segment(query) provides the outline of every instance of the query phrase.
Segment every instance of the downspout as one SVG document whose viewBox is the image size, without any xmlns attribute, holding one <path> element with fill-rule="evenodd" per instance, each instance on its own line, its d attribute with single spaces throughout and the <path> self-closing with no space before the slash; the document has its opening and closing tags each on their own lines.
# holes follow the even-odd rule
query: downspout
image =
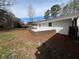
<svg viewBox="0 0 79 59">
<path fill-rule="evenodd" d="M 73 22 L 74 18 L 72 18 L 72 26 L 71 27 L 75 26 L 74 25 L 74 20 Z"/>
<path fill-rule="evenodd" d="M 78 18 L 74 18 L 74 28 L 75 32 L 74 30 L 75 34 L 75 40 L 77 40 L 78 32 L 77 21 Z"/>
</svg>

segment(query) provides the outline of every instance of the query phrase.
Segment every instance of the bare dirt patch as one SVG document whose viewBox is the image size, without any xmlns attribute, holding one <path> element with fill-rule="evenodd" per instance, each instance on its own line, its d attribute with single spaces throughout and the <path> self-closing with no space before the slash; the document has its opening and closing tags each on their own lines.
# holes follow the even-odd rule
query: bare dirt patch
<svg viewBox="0 0 79 59">
<path fill-rule="evenodd" d="M 0 59 L 79 59 L 79 51 L 78 53 L 79 48 L 79 44 L 77 44 L 71 40 L 73 39 L 67 36 L 64 36 L 59 34 L 55 34 L 55 32 L 51 31 L 44 32 L 40 33 L 35 33 L 28 30 L 13 30 L 15 31 L 4 32 L 0 34 L 1 35 L 4 37 L 6 37 L 3 35 L 9 34 L 11 37 L 10 38 L 14 36 L 15 36 L 15 38 L 10 40 L 5 39 L 5 40 L 2 41 L 0 38 Z"/>
<path fill-rule="evenodd" d="M 43 35 L 41 34 L 37 35 L 30 31 L 26 30 L 16 30 L 12 31 L 2 33 L 4 34 L 9 34 L 7 33 L 11 34 L 15 33 L 16 36 L 15 39 L 7 41 L 5 42 L 7 43 L 0 41 L 2 42 L 0 46 L 1 48 L 1 50 L 0 51 L 3 51 L 1 52 L 0 53 L 1 59 L 13 59 L 11 58 L 15 59 L 19 59 L 17 58 L 22 59 L 36 59 L 35 53 L 36 53 L 38 45 L 39 46 L 44 42 L 51 37 L 52 37 L 53 33 L 51 32 L 43 33 Z M 5 40 L 6 40 L 6 39 L 5 38 Z"/>
</svg>

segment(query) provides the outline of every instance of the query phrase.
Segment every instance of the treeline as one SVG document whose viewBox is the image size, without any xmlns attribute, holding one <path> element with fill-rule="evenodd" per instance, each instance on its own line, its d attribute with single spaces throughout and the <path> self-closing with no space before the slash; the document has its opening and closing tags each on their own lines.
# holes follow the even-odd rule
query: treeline
<svg viewBox="0 0 79 59">
<path fill-rule="evenodd" d="M 16 17 L 13 13 L 7 10 L 0 9 L 0 29 L 6 29 L 19 28 L 23 27 L 23 24 L 20 19 Z"/>
<path fill-rule="evenodd" d="M 44 17 L 46 19 L 50 19 L 52 16 L 54 18 L 60 16 L 65 16 L 70 15 L 75 13 L 79 13 L 79 0 L 72 0 L 74 1 L 69 1 L 67 4 L 62 7 L 62 6 L 58 4 L 54 5 L 49 9 L 45 12 Z"/>
</svg>

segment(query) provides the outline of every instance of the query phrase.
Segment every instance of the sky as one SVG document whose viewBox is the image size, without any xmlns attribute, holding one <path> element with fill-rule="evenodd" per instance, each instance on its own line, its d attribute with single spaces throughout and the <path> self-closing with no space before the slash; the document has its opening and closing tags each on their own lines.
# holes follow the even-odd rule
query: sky
<svg viewBox="0 0 79 59">
<path fill-rule="evenodd" d="M 33 7 L 35 11 L 35 16 L 34 14 L 35 17 L 40 16 L 44 16 L 44 14 L 46 10 L 51 8 L 53 5 L 58 4 L 63 6 L 64 5 L 70 1 L 68 0 L 16 0 L 15 5 L 14 4 L 11 8 L 11 10 L 15 15 L 16 16 L 19 18 L 23 18 L 28 17 L 28 6 L 31 5 L 33 6 L 31 7 Z"/>
</svg>

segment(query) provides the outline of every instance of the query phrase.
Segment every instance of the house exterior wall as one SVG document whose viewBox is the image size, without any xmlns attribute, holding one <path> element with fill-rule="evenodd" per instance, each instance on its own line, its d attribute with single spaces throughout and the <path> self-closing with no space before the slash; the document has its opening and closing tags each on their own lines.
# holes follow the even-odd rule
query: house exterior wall
<svg viewBox="0 0 79 59">
<path fill-rule="evenodd" d="M 79 36 L 79 17 L 77 21 L 78 31 L 78 38 Z"/>
<path fill-rule="evenodd" d="M 56 30 L 56 33 L 65 34 L 65 35 L 68 35 L 68 31 L 69 31 L 69 26 L 71 26 L 72 23 L 72 20 L 69 19 L 70 20 L 54 21 L 54 22 L 51 22 L 52 23 L 52 26 L 51 27 L 48 26 L 49 23 L 50 23 L 50 22 L 40 22 L 40 23 L 37 23 L 38 25 L 37 27 L 41 30 L 41 29 Z M 40 25 L 40 26 L 39 26 Z"/>
<path fill-rule="evenodd" d="M 52 23 L 52 26 L 57 28 L 56 31 L 58 33 L 68 35 L 69 27 L 70 25 L 71 27 L 71 21 L 65 20 L 66 21 L 61 21 Z"/>
</svg>

